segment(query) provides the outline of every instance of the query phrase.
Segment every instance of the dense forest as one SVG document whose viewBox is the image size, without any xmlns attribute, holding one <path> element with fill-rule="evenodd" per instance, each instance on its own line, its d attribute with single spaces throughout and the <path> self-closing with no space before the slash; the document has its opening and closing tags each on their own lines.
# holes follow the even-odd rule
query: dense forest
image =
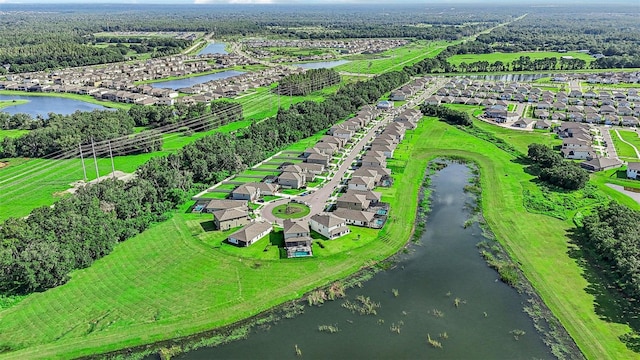
<svg viewBox="0 0 640 360">
<path fill-rule="evenodd" d="M 393 72 L 378 76 L 370 80 L 347 85 L 321 103 L 307 101 L 293 105 L 287 109 L 280 109 L 277 116 L 252 125 L 236 134 L 216 133 L 198 140 L 171 155 L 154 157 L 138 169 L 134 179 L 126 183 L 108 180 L 83 189 L 76 195 L 63 198 L 52 207 L 36 208 L 27 219 L 10 218 L 0 225 L 0 293 L 17 294 L 44 290 L 64 283 L 72 270 L 89 266 L 95 260 L 109 253 L 119 241 L 123 241 L 146 229 L 150 224 L 167 218 L 169 211 L 185 201 L 189 194 L 207 184 L 219 181 L 252 165 L 292 143 L 312 135 L 353 114 L 359 107 L 376 101 L 385 93 L 407 82 L 409 78 L 405 72 Z M 235 118 L 239 112 L 234 109 L 229 116 Z"/>
<path fill-rule="evenodd" d="M 315 91 L 320 90 L 326 87 L 340 83 L 341 79 L 339 73 L 334 70 L 321 68 L 323 69 L 312 69 L 299 74 L 295 74 L 289 75 L 279 81 L 277 86 L 274 90 L 275 93 L 285 95 L 305 96 Z"/>
</svg>

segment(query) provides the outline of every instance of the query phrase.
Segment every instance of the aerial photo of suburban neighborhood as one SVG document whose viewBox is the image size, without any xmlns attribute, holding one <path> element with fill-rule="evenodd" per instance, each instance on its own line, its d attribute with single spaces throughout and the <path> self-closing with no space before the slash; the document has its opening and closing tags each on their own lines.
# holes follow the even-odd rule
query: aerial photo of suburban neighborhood
<svg viewBox="0 0 640 360">
<path fill-rule="evenodd" d="M 0 0 L 0 359 L 640 359 L 640 5 L 635 1 L 598 2 L 500 1 L 259 1 L 155 0 L 126 1 Z"/>
</svg>

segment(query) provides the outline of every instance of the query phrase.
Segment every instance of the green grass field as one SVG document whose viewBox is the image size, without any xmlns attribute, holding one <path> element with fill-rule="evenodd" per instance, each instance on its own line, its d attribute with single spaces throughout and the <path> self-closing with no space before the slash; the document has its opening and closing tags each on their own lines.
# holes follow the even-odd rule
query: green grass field
<svg viewBox="0 0 640 360">
<path fill-rule="evenodd" d="M 532 178 L 514 158 L 491 144 L 438 121 L 427 119 L 414 131 L 410 131 L 390 162 L 390 167 L 397 169 L 394 187 L 382 190 L 383 200 L 391 202 L 392 215 L 378 237 L 359 247 L 320 258 L 272 260 L 242 260 L 217 244 L 227 233 L 205 232 L 201 215 L 184 213 L 185 208 L 177 211 L 169 221 L 158 224 L 142 234 L 117 246 L 114 252 L 87 269 L 74 272 L 67 284 L 40 294 L 32 294 L 18 304 L 0 313 L 0 345 L 23 350 L 6 354 L 6 358 L 29 358 L 74 357 L 186 335 L 236 321 L 278 304 L 298 297 L 306 291 L 340 278 L 395 252 L 407 241 L 414 221 L 417 191 L 428 160 L 441 156 L 460 156 L 474 161 L 480 167 L 484 216 L 492 231 L 519 264 L 525 274 L 589 359 L 625 359 L 638 358 L 617 338 L 630 330 L 624 321 L 607 320 L 597 313 L 611 309 L 599 307 L 595 312 L 596 297 L 590 289 L 595 286 L 584 278 L 588 271 L 575 256 L 580 253 L 565 235 L 573 226 L 570 221 L 563 221 L 544 215 L 527 213 L 523 204 L 523 190 L 537 190 Z M 518 148 L 524 146 L 526 135 L 531 142 L 546 140 L 547 134 L 532 132 L 523 134 L 518 131 Z M 272 248 L 266 256 L 277 256 Z"/>
<path fill-rule="evenodd" d="M 28 100 L 0 100 L 0 109 L 3 109 L 8 107 L 20 105 L 25 104 L 29 102 Z"/>
<path fill-rule="evenodd" d="M 622 160 L 631 161 L 639 161 L 636 151 L 629 144 L 622 141 L 614 129 L 610 129 L 609 131 L 618 155 Z M 625 130 L 617 130 L 620 135 L 625 140 L 630 143 L 634 145 L 640 150 L 640 140 L 636 132 Z"/>
<path fill-rule="evenodd" d="M 306 205 L 294 203 L 287 203 L 289 204 L 284 204 L 276 206 L 273 210 L 273 215 L 278 218 L 285 219 L 298 219 L 304 217 L 310 213 L 310 208 Z"/>
<path fill-rule="evenodd" d="M 0 129 L 0 140 L 5 137 L 11 137 L 13 138 L 18 137 L 27 133 L 28 133 L 28 130 L 6 130 Z"/>
<path fill-rule="evenodd" d="M 449 42 L 439 41 L 435 42 L 421 41 L 416 41 L 398 48 L 388 50 L 379 54 L 374 54 L 375 58 L 362 59 L 362 55 L 344 57 L 344 59 L 352 59 L 351 62 L 335 67 L 334 69 L 341 72 L 370 74 L 378 74 L 389 71 L 400 70 L 404 67 L 412 65 L 426 58 L 432 58 L 437 55 L 449 45 L 454 44 Z"/>
<path fill-rule="evenodd" d="M 557 53 L 559 52 L 522 52 L 508 53 L 494 52 L 496 53 L 484 54 L 469 54 L 455 55 L 448 58 L 449 63 L 456 65 L 458 65 L 463 62 L 470 63 L 480 61 L 488 61 L 489 63 L 493 63 L 497 61 L 501 61 L 504 63 L 510 63 L 522 56 L 529 56 L 531 60 L 542 59 L 548 57 L 554 57 L 559 59 L 563 56 L 571 56 L 575 58 L 585 60 L 588 64 L 594 59 L 590 55 L 577 52 Z"/>
</svg>

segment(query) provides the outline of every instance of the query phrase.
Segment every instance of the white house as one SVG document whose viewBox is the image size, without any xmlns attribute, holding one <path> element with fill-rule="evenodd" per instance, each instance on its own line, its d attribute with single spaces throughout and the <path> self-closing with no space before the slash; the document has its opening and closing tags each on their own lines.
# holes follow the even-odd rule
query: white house
<svg viewBox="0 0 640 360">
<path fill-rule="evenodd" d="M 640 162 L 629 162 L 627 168 L 627 178 L 632 179 L 638 179 L 638 174 L 640 174 Z"/>
<path fill-rule="evenodd" d="M 240 246 L 249 246 L 273 231 L 273 227 L 270 223 L 261 221 L 252 223 L 235 232 L 228 237 L 228 241 L 233 244 Z"/>
<path fill-rule="evenodd" d="M 346 225 L 345 219 L 338 217 L 331 213 L 320 213 L 322 214 L 317 214 L 311 217 L 309 223 L 311 229 L 317 232 L 323 236 L 329 239 L 335 239 L 350 233 L 350 229 Z"/>
</svg>

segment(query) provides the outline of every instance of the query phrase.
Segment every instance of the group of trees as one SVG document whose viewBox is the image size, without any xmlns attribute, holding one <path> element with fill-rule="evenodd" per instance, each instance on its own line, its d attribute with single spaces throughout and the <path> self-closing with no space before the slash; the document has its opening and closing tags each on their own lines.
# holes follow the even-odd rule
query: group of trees
<svg viewBox="0 0 640 360">
<path fill-rule="evenodd" d="M 581 245 L 589 250 L 592 255 L 602 261 L 606 265 L 601 267 L 621 290 L 628 296 L 634 299 L 640 298 L 640 213 L 618 203 L 612 202 L 595 209 L 592 214 L 584 218 L 584 228 L 586 236 Z"/>
<path fill-rule="evenodd" d="M 536 165 L 534 169 L 538 174 L 539 179 L 553 185 L 570 190 L 575 190 L 583 188 L 589 180 L 589 176 L 588 172 L 575 163 L 564 159 L 558 152 L 543 144 L 534 143 L 529 145 L 528 150 L 528 156 Z"/>
<path fill-rule="evenodd" d="M 218 133 L 202 138 L 171 155 L 153 157 L 136 171 L 136 177 L 127 183 L 109 180 L 83 188 L 75 195 L 62 198 L 52 207 L 42 207 L 34 210 L 29 217 L 21 219 L 9 219 L 0 225 L 0 292 L 6 294 L 40 291 L 65 283 L 71 270 L 89 266 L 93 261 L 109 253 L 118 242 L 123 241 L 146 229 L 153 222 L 165 219 L 169 211 L 185 201 L 189 194 L 207 184 L 221 180 L 258 162 L 274 152 L 330 126 L 354 113 L 360 106 L 377 101 L 383 94 L 407 82 L 409 78 L 405 72 L 394 72 L 378 76 L 368 81 L 346 85 L 322 102 L 302 102 L 280 110 L 276 116 L 251 125 L 236 134 Z M 237 119 L 242 113 L 233 102 L 219 102 L 212 106 L 217 113 L 224 112 L 226 121 Z M 120 111 L 118 115 L 129 119 L 130 127 L 135 123 L 128 113 Z"/>
<path fill-rule="evenodd" d="M 223 100 L 211 102 L 209 110 L 204 102 L 191 105 L 180 104 L 173 106 L 148 106 L 134 105 L 128 110 L 97 110 L 90 112 L 78 112 L 68 115 L 50 114 L 48 119 L 38 118 L 34 119 L 25 114 L 9 115 L 0 115 L 0 124 L 3 129 L 26 129 L 31 131 L 17 138 L 5 137 L 0 143 L 0 158 L 25 157 L 40 157 L 71 150 L 75 152 L 79 144 L 112 140 L 111 147 L 115 155 L 151 152 L 162 149 L 162 130 L 172 131 L 195 132 L 207 131 L 225 124 L 242 119 L 242 108 L 239 104 Z M 150 129 L 161 128 L 155 132 L 148 131 L 131 136 L 134 132 L 134 127 L 146 127 Z"/>
<path fill-rule="evenodd" d="M 332 85 L 338 84 L 341 80 L 339 73 L 332 69 L 320 68 L 322 69 L 312 69 L 302 73 L 289 75 L 279 81 L 277 86 L 274 90 L 277 94 L 286 95 L 305 96 L 313 92 Z"/>
<path fill-rule="evenodd" d="M 427 116 L 432 116 L 437 117 L 442 120 L 450 124 L 455 125 L 469 126 L 473 124 L 473 120 L 472 119 L 467 112 L 457 111 L 441 105 L 434 105 L 424 104 L 420 106 L 421 113 Z"/>
</svg>

